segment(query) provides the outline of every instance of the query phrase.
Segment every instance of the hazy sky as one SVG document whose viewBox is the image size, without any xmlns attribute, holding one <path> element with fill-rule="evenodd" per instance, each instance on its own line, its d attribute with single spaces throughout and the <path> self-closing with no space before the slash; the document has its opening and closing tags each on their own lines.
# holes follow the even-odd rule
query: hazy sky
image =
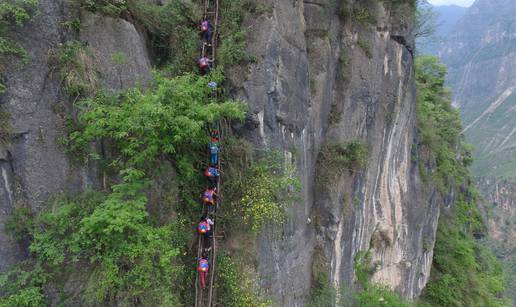
<svg viewBox="0 0 516 307">
<path fill-rule="evenodd" d="M 429 0 L 430 3 L 436 5 L 448 5 L 453 4 L 466 7 L 470 6 L 474 1 L 475 0 Z"/>
</svg>

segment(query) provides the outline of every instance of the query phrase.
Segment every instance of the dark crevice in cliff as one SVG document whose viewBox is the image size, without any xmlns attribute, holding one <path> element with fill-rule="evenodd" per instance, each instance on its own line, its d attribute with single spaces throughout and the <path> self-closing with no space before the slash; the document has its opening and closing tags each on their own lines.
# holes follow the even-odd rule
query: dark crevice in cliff
<svg viewBox="0 0 516 307">
<path fill-rule="evenodd" d="M 408 43 L 408 42 L 405 36 L 399 35 L 390 35 L 390 38 L 401 45 L 406 48 L 409 53 L 413 56 L 414 56 L 414 49 L 412 45 Z"/>
</svg>

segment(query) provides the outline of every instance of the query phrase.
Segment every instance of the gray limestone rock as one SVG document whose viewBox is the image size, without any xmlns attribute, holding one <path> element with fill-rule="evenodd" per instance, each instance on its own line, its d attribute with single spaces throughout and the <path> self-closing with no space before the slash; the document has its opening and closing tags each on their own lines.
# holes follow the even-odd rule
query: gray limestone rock
<svg viewBox="0 0 516 307">
<path fill-rule="evenodd" d="M 99 186 L 100 184 L 95 164 L 77 165 L 72 163 L 58 142 L 58 138 L 64 134 L 64 115 L 72 113 L 69 99 L 63 90 L 52 55 L 58 47 L 66 41 L 72 39 L 61 23 L 73 18 L 66 0 L 40 0 L 37 17 L 23 27 L 14 29 L 12 35 L 29 52 L 30 62 L 23 66 L 16 62 L 10 63 L 7 67 L 6 80 L 7 92 L 0 97 L 0 107 L 10 114 L 13 137 L 8 147 L 1 149 L 0 166 L 1 171 L 0 188 L 0 271 L 4 270 L 25 256 L 25 249 L 17 244 L 3 229 L 6 220 L 15 206 L 27 205 L 36 211 L 40 210 L 51 196 L 64 192 L 75 192 Z M 150 72 L 151 67 L 145 38 L 130 22 L 91 14 L 84 11 L 81 16 L 82 26 L 80 39 L 88 43 L 95 53 L 103 85 L 114 90 L 133 86 L 138 83 L 145 85 L 151 81 Z"/>
<path fill-rule="evenodd" d="M 125 20 L 112 18 L 83 11 L 81 14 L 81 23 L 80 40 L 87 43 L 88 47 L 92 50 L 97 63 L 98 68 L 105 86 L 112 89 L 119 89 L 131 87 L 137 85 L 147 85 L 151 79 L 150 71 L 151 65 L 144 35 L 137 31 L 134 25 Z"/>
<path fill-rule="evenodd" d="M 330 282 L 338 288 L 354 289 L 353 259 L 360 250 L 372 250 L 372 261 L 376 267 L 372 280 L 393 288 L 405 297 L 414 298 L 420 294 L 429 276 L 434 242 L 441 200 L 434 196 L 432 189 L 425 189 L 419 177 L 413 149 L 417 145 L 415 121 L 415 88 L 413 72 L 413 37 L 409 20 L 405 28 L 399 26 L 404 14 L 372 1 L 362 5 L 375 17 L 374 22 L 360 22 L 345 18 L 343 11 L 364 2 L 358 1 L 278 1 L 267 1 L 274 8 L 272 14 L 248 21 L 248 25 L 256 30 L 249 33 L 249 51 L 259 59 L 258 63 L 251 65 L 246 76 L 235 72 L 231 77 L 235 95 L 249 103 L 254 124 L 244 125 L 242 133 L 258 145 L 283 149 L 287 158 L 293 157 L 292 148 L 296 148 L 297 155 L 294 159 L 303 187 L 303 200 L 290 209 L 290 219 L 282 228 L 270 227 L 258 240 L 258 269 L 264 291 L 282 306 L 302 306 L 310 294 L 313 252 L 322 247 L 330 269 Z M 317 156 L 322 143 L 329 141 L 346 142 L 356 140 L 366 143 L 369 150 L 368 165 L 364 171 L 343 173 L 337 181 L 323 188 L 317 186 Z"/>
</svg>

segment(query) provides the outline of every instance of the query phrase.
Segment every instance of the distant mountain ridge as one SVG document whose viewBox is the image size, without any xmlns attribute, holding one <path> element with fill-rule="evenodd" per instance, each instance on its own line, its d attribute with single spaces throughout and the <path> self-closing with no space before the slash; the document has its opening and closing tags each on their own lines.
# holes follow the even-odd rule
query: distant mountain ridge
<svg viewBox="0 0 516 307">
<path fill-rule="evenodd" d="M 477 0 L 464 14 L 447 35 L 438 53 L 449 69 L 448 84 L 453 91 L 454 104 L 460 108 L 464 123 L 467 140 L 475 146 L 475 162 L 472 169 L 477 176 L 516 177 L 516 0 Z"/>
<path fill-rule="evenodd" d="M 423 54 L 430 54 L 437 55 L 442 41 L 443 41 L 454 27 L 459 20 L 460 20 L 467 10 L 467 8 L 455 5 L 440 5 L 438 6 L 432 6 L 433 10 L 438 14 L 437 22 L 437 26 L 436 30 L 435 37 L 429 38 L 424 38 L 417 42 L 421 49 L 418 51 Z"/>
<path fill-rule="evenodd" d="M 439 14 L 438 24 L 439 24 L 438 30 L 438 34 L 440 34 L 444 37 L 449 34 L 451 30 L 455 27 L 456 23 L 463 17 L 467 10 L 467 8 L 455 5 L 445 5 L 441 6 L 434 6 L 434 10 Z"/>
<path fill-rule="evenodd" d="M 516 236 L 515 222 L 516 190 L 516 0 L 477 0 L 452 27 L 436 52 L 448 66 L 449 73 L 447 83 L 453 93 L 454 104 L 460 109 L 464 125 L 464 133 L 468 142 L 475 146 L 473 172 L 477 177 L 477 186 L 485 200 L 482 205 L 489 235 L 488 243 L 494 250 L 497 257 L 503 261 L 507 275 L 507 284 L 506 295 L 514 304 L 516 300 L 515 274 L 516 270 L 515 248 Z"/>
</svg>

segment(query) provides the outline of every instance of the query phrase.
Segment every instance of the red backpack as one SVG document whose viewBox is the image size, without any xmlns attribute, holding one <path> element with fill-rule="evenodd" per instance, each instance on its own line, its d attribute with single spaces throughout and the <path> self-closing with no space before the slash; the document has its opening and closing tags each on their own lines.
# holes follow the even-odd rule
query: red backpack
<svg viewBox="0 0 516 307">
<path fill-rule="evenodd" d="M 211 177 L 212 175 L 212 173 L 211 173 L 209 168 L 208 167 L 205 171 L 204 175 L 207 177 Z"/>
</svg>

